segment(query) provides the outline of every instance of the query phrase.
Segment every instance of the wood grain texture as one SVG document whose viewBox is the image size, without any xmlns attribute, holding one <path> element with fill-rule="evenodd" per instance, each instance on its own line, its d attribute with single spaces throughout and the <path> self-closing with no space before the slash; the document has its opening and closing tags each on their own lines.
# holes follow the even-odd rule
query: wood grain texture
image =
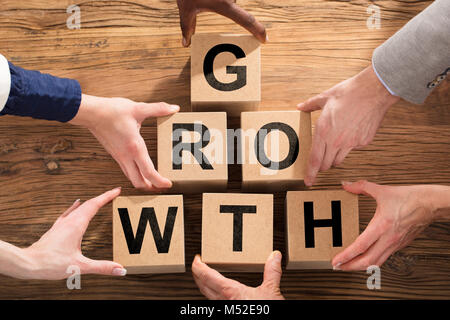
<svg viewBox="0 0 450 320">
<path fill-rule="evenodd" d="M 32 0 L 24 1 L 2 0 L 0 16 L 0 52 L 17 65 L 79 80 L 85 93 L 106 96 L 122 96 L 141 101 L 164 101 L 181 104 L 184 111 L 189 110 L 189 49 L 182 48 L 177 9 L 174 0 L 92 1 Z M 372 50 L 432 2 L 412 0 L 347 1 L 305 0 L 253 0 L 237 1 L 267 26 L 270 42 L 262 47 L 262 105 L 264 109 L 293 109 L 296 104 L 357 73 L 370 63 Z M 123 186 L 123 195 L 142 194 L 131 186 L 115 163 L 88 131 L 69 125 L 5 116 L 0 119 L 0 238 L 23 248 L 36 241 L 52 224 L 56 217 L 78 198 L 86 200 L 116 186 Z M 428 99 L 425 105 L 419 106 L 401 102 L 389 111 L 373 143 L 364 149 L 352 152 L 341 166 L 320 174 L 315 189 L 339 188 L 340 180 L 367 179 L 382 184 L 450 184 L 450 114 L 449 81 L 445 81 Z M 284 271 L 281 287 L 287 298 L 329 299 L 338 298 L 450 298 L 450 222 L 441 222 L 432 225 L 408 247 L 393 255 L 382 268 L 382 290 L 371 291 L 366 288 L 367 275 L 363 272 L 345 273 L 326 271 Z M 195 254 L 200 252 L 201 226 L 201 194 L 185 196 L 186 273 L 179 275 L 139 275 L 116 278 L 97 276 L 82 276 L 82 290 L 69 291 L 64 282 L 22 281 L 0 276 L 0 298 L 103 299 L 120 299 L 202 298 L 190 274 L 190 264 Z M 84 255 L 99 259 L 112 259 L 112 245 L 111 204 L 99 211 L 90 225 L 82 244 Z M 197 32 L 244 32 L 242 28 L 217 15 L 205 13 L 199 16 Z M 275 201 L 274 247 L 284 252 L 284 193 L 276 193 Z M 72 3 L 81 7 L 81 30 L 69 30 L 66 26 L 66 9 Z M 381 29 L 370 30 L 366 28 L 367 6 L 376 3 L 381 9 Z M 156 160 L 156 134 L 155 121 L 147 121 L 142 130 L 152 158 Z M 360 197 L 361 231 L 367 225 L 377 205 L 371 198 Z M 249 285 L 259 285 L 261 274 L 233 274 L 234 278 Z M 230 191 L 239 191 L 240 167 L 230 166 Z M 237 127 L 240 119 L 231 119 L 230 126 Z"/>
</svg>

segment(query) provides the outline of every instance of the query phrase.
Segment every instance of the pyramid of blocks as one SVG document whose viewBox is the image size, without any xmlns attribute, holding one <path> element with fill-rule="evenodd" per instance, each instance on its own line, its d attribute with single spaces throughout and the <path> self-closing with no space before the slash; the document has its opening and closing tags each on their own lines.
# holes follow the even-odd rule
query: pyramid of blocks
<svg viewBox="0 0 450 320">
<path fill-rule="evenodd" d="M 263 270 L 265 261 L 273 250 L 273 195 L 267 192 L 286 191 L 285 216 L 287 269 L 330 269 L 332 257 L 354 241 L 359 234 L 358 197 L 341 190 L 306 191 L 303 183 L 311 140 L 311 114 L 298 111 L 258 111 L 261 98 L 261 45 L 252 35 L 198 34 L 193 36 L 191 48 L 191 100 L 192 112 L 182 112 L 158 119 L 157 126 L 158 171 L 173 182 L 172 194 L 162 195 L 119 197 L 113 202 L 113 253 L 115 261 L 122 264 L 131 273 L 173 273 L 185 271 L 183 193 L 203 193 L 202 214 L 202 261 L 221 271 L 258 272 Z M 242 167 L 242 193 L 227 193 L 228 165 L 237 163 Z M 232 130 L 227 128 L 227 115 L 241 118 L 240 130 Z"/>
</svg>

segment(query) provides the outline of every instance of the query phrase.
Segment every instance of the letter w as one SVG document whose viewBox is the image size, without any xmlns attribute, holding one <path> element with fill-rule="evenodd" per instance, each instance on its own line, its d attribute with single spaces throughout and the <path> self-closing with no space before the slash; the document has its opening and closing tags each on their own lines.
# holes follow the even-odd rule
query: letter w
<svg viewBox="0 0 450 320">
<path fill-rule="evenodd" d="M 172 235 L 178 207 L 169 207 L 164 230 L 163 237 L 161 234 L 154 208 L 150 207 L 151 208 L 142 208 L 136 235 L 134 235 L 127 208 L 120 208 L 118 209 L 128 248 L 130 254 L 140 254 L 147 223 L 149 221 L 155 243 L 158 253 L 168 253 Z"/>
</svg>

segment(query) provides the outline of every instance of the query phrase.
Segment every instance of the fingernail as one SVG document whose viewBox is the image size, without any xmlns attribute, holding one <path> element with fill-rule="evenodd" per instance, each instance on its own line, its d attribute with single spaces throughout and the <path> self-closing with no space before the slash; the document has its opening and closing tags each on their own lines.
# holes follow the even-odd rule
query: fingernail
<svg viewBox="0 0 450 320">
<path fill-rule="evenodd" d="M 174 112 L 178 112 L 180 108 L 178 105 L 170 105 L 170 109 Z"/>
<path fill-rule="evenodd" d="M 345 186 L 352 184 L 351 182 L 347 181 L 341 181 L 341 183 L 344 187 Z"/>
<path fill-rule="evenodd" d="M 74 201 L 74 205 L 82 200 L 80 199 L 78 199 Z"/>
<path fill-rule="evenodd" d="M 266 42 L 270 41 L 269 40 L 268 34 L 266 32 Z"/>
<path fill-rule="evenodd" d="M 183 37 L 182 42 L 182 44 L 185 48 L 187 46 L 187 42 L 186 38 Z"/>
<path fill-rule="evenodd" d="M 304 180 L 305 185 L 309 187 L 313 185 L 312 184 L 310 180 L 312 179 L 308 177 L 307 176 Z"/>
<path fill-rule="evenodd" d="M 280 253 L 277 249 L 277 251 L 274 251 L 272 254 L 272 258 L 273 258 L 275 262 L 280 262 L 282 257 L 281 252 Z"/>
<path fill-rule="evenodd" d="M 114 268 L 112 272 L 112 275 L 117 276 L 125 276 L 127 274 L 127 270 L 123 268 Z"/>
<path fill-rule="evenodd" d="M 117 187 L 112 190 L 114 191 L 121 191 L 121 187 Z"/>
<path fill-rule="evenodd" d="M 333 270 L 337 270 L 336 271 L 342 270 L 338 267 L 340 267 L 342 263 L 337 263 L 337 264 L 333 266 Z"/>
<path fill-rule="evenodd" d="M 297 108 L 301 108 L 304 104 L 305 103 L 299 103 L 298 105 L 297 103 Z"/>
</svg>

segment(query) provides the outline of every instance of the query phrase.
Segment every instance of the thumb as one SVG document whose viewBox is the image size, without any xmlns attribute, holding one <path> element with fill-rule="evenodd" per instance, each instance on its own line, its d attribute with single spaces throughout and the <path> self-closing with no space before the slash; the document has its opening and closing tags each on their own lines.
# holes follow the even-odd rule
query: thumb
<svg viewBox="0 0 450 320">
<path fill-rule="evenodd" d="M 76 224 L 80 225 L 82 230 L 86 230 L 91 220 L 95 215 L 98 211 L 102 207 L 117 197 L 121 193 L 121 188 L 119 187 L 106 192 L 96 197 L 86 201 L 80 206 L 80 210 L 79 214 L 73 215 L 75 214 L 69 215 L 69 219 L 75 219 Z"/>
<path fill-rule="evenodd" d="M 164 102 L 160 102 L 158 103 L 139 103 L 136 108 L 138 121 L 140 122 L 150 117 L 158 117 L 170 115 L 179 111 L 180 107 L 177 105 L 171 105 Z"/>
<path fill-rule="evenodd" d="M 322 109 L 325 104 L 327 100 L 327 98 L 323 95 L 318 95 L 316 96 L 311 98 L 304 102 L 297 105 L 297 109 L 301 111 L 308 112 L 310 112 Z"/>
<path fill-rule="evenodd" d="M 344 189 L 345 190 L 351 193 L 356 194 L 362 194 L 370 196 L 376 199 L 377 196 L 379 192 L 379 189 L 380 185 L 366 181 L 367 180 L 362 180 L 352 183 L 353 182 L 342 181 L 342 185 Z"/>
<path fill-rule="evenodd" d="M 267 260 L 265 265 L 264 272 L 264 277 L 263 284 L 265 285 L 269 285 L 274 288 L 279 288 L 281 279 L 282 273 L 281 263 L 282 255 L 280 251 L 273 251 Z"/>
<path fill-rule="evenodd" d="M 127 270 L 123 266 L 117 263 L 112 261 L 100 260 L 93 260 L 83 256 L 82 260 L 81 273 L 84 274 L 96 274 L 114 276 L 126 276 Z"/>
</svg>

